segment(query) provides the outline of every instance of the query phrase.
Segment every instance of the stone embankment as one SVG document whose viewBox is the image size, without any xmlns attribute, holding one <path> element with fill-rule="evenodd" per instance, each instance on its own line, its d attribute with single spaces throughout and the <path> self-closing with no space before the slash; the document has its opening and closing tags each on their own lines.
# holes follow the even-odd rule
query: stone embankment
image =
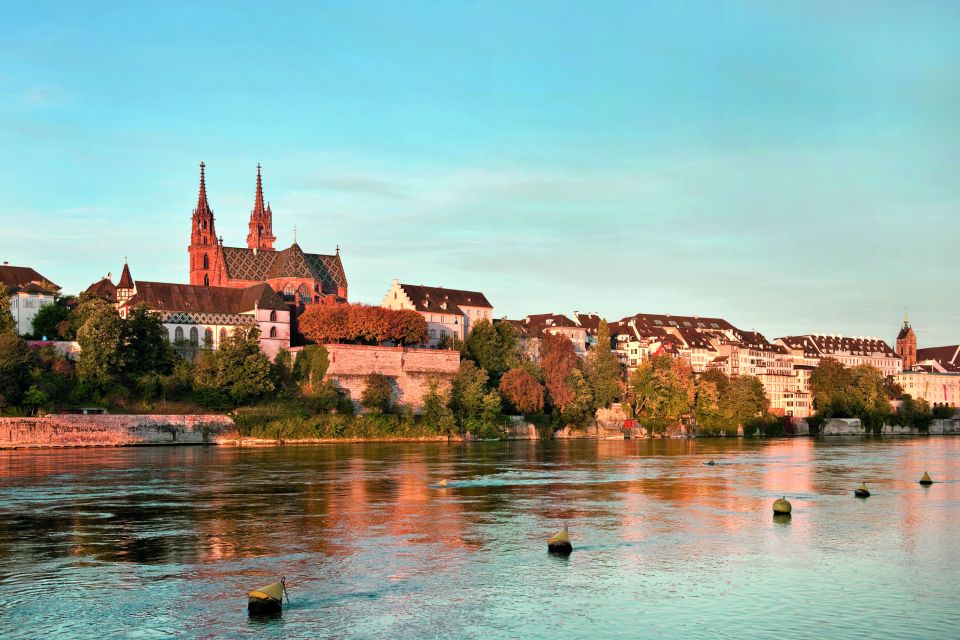
<svg viewBox="0 0 960 640">
<path fill-rule="evenodd" d="M 881 430 L 881 435 L 960 435 L 960 418 L 934 420 L 927 431 L 922 431 L 914 427 L 907 427 L 896 425 L 884 425 Z M 820 433 L 824 436 L 851 435 L 858 436 L 869 435 L 871 431 L 864 427 L 859 419 L 831 419 L 822 426 Z"/>
<path fill-rule="evenodd" d="M 193 444 L 216 443 L 224 439 L 236 437 L 236 427 L 230 417 L 217 415 L 90 415 L 53 414 L 35 418 L 0 417 L 0 448 L 61 447 L 112 446 L 171 444 Z"/>
</svg>

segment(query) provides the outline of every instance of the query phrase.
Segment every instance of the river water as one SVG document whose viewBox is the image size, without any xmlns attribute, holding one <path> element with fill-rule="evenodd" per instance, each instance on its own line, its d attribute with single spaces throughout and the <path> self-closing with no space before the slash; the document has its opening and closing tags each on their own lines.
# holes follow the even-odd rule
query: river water
<svg viewBox="0 0 960 640">
<path fill-rule="evenodd" d="M 300 638 L 960 638 L 960 437 L 907 439 L 590 441 L 451 444 L 378 444 L 263 448 L 173 447 L 0 451 L 0 633 L 4 638 L 217 637 Z M 277 619 L 248 618 L 245 592 L 286 575 L 291 603 Z M 548 556 L 544 540 L 568 523 L 575 550 L 569 558 Z M 775 522 L 770 504 L 783 494 L 793 502 L 793 518 Z M 874 493 L 868 500 L 853 498 L 852 489 L 864 479 Z M 938 481 L 927 489 L 916 484 L 925 469 Z M 449 478 L 448 488 L 430 486 Z"/>
</svg>

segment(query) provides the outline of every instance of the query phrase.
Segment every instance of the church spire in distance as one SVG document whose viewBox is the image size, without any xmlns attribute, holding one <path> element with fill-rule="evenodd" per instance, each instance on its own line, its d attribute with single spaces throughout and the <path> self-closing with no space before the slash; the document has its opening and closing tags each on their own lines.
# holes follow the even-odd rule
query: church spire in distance
<svg viewBox="0 0 960 640">
<path fill-rule="evenodd" d="M 247 245 L 249 249 L 266 250 L 273 250 L 273 244 L 276 239 L 272 232 L 272 212 L 269 207 L 264 207 L 264 201 L 262 185 L 261 164 L 257 164 L 257 182 L 254 206 L 250 215 L 249 230 L 247 238 Z"/>
</svg>

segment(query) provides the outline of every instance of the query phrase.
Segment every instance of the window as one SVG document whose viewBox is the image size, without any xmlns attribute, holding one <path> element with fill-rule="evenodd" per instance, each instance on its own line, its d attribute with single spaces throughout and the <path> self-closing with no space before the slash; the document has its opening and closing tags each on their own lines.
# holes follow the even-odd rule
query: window
<svg viewBox="0 0 960 640">
<path fill-rule="evenodd" d="M 434 329 L 430 329 L 428 333 L 430 338 L 436 338 L 436 330 Z"/>
<path fill-rule="evenodd" d="M 178 326 L 175 330 L 175 341 L 179 342 L 184 340 L 184 332 L 182 327 Z"/>
<path fill-rule="evenodd" d="M 275 310 L 271 310 L 270 314 L 269 319 L 272 322 L 276 322 L 277 318 L 277 315 Z"/>
<path fill-rule="evenodd" d="M 277 330 L 275 326 L 270 328 L 269 337 L 272 338 L 277 338 L 278 336 Z"/>
<path fill-rule="evenodd" d="M 170 339 L 169 332 L 168 328 L 166 326 L 162 326 L 162 335 L 164 340 L 168 342 L 169 342 Z"/>
<path fill-rule="evenodd" d="M 208 275 L 204 275 L 204 286 L 209 286 L 209 277 Z"/>
<path fill-rule="evenodd" d="M 213 344 L 213 332 L 211 328 L 206 328 L 204 336 L 204 342 L 206 347 L 212 348 Z"/>
<path fill-rule="evenodd" d="M 225 328 L 221 328 L 219 334 L 219 339 L 221 344 L 226 340 L 227 336 L 227 331 Z"/>
<path fill-rule="evenodd" d="M 203 269 L 209 269 L 209 260 L 207 255 L 205 254 L 202 259 Z"/>
<path fill-rule="evenodd" d="M 192 345 L 197 346 L 199 345 L 199 335 L 198 331 L 196 327 L 191 327 L 190 332 L 190 341 Z"/>
</svg>

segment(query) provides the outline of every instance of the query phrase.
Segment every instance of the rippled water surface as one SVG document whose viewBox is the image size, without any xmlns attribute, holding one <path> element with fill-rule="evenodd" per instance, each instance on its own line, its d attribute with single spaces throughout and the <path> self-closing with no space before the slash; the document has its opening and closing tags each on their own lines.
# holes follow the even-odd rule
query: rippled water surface
<svg viewBox="0 0 960 640">
<path fill-rule="evenodd" d="M 875 440 L 675 441 L 350 445 L 253 449 L 174 447 L 0 452 L 0 632 L 4 637 L 135 638 L 171 637 L 502 638 L 960 638 L 960 438 Z M 292 602 L 276 620 L 248 619 L 244 592 L 286 575 Z M 567 523 L 576 549 L 567 560 L 547 555 L 544 539 Z M 795 515 L 787 523 L 773 520 L 770 504 L 782 494 L 792 501 Z M 874 493 L 869 499 L 854 499 L 851 489 L 864 479 Z M 926 489 L 915 482 L 926 469 L 938 483 Z M 449 478 L 448 488 L 430 486 Z"/>
</svg>

